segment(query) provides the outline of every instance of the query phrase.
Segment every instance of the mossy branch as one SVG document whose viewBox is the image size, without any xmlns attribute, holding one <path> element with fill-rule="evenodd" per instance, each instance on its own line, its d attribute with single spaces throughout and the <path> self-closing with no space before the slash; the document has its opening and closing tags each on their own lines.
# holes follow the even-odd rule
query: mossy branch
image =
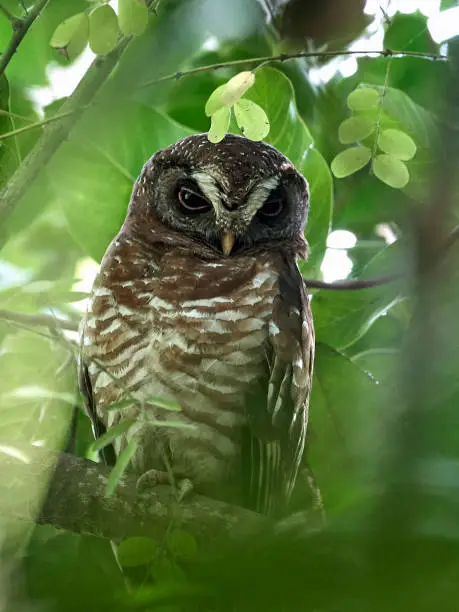
<svg viewBox="0 0 459 612">
<path fill-rule="evenodd" d="M 270 524 L 268 519 L 247 510 L 192 493 L 183 501 L 178 503 L 171 487 L 160 485 L 147 494 L 139 494 L 136 488 L 136 479 L 132 477 L 123 478 L 112 496 L 107 497 L 105 493 L 110 468 L 66 453 L 59 453 L 32 446 L 0 441 L 0 501 L 0 514 L 16 519 L 45 524 L 77 533 L 85 533 L 118 541 L 126 537 L 143 535 L 161 540 L 173 521 L 195 537 L 200 547 L 211 545 L 216 539 L 242 536 L 255 533 Z"/>
</svg>

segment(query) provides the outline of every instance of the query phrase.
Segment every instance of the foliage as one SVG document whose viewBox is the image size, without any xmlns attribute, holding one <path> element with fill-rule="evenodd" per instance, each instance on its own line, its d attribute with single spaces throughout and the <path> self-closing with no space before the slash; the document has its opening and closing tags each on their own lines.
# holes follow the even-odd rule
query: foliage
<svg viewBox="0 0 459 612">
<path fill-rule="evenodd" d="M 73 71 L 87 46 L 104 58 L 129 42 L 114 71 L 74 125 L 70 133 L 8 216 L 0 216 L 0 237 L 9 236 L 0 254 L 0 452 L 24 442 L 59 451 L 65 447 L 74 404 L 81 406 L 76 377 L 77 334 L 5 320 L 4 311 L 49 315 L 78 322 L 89 287 L 79 285 L 80 276 L 95 268 L 124 219 L 132 187 L 145 161 L 157 150 L 189 134 L 211 128 L 209 138 L 216 143 L 229 131 L 264 140 L 281 150 L 310 182 L 310 211 L 306 230 L 310 257 L 299 265 L 307 280 L 321 279 L 324 262 L 337 249 L 327 248 L 327 237 L 332 230 L 346 230 L 356 237 L 355 247 L 339 250 L 353 265 L 348 279 L 363 283 L 393 274 L 392 282 L 351 290 L 311 289 L 317 346 L 308 438 L 308 461 L 320 486 L 329 522 L 324 531 L 291 536 L 288 528 L 252 541 L 215 544 L 213 554 L 205 555 L 191 535 L 174 523 L 161 542 L 140 536 L 118 543 L 116 557 L 109 543 L 93 536 L 61 532 L 46 525 L 21 530 L 12 518 L 1 520 L 2 585 L 11 570 L 18 579 L 16 591 L 5 594 L 9 609 L 88 610 L 284 609 L 321 610 L 455 609 L 457 600 L 457 492 L 459 368 L 457 248 L 440 242 L 457 224 L 457 133 L 457 81 L 449 63 L 412 56 L 359 57 L 355 74 L 345 77 L 339 73 L 317 86 L 311 74 L 331 58 L 300 57 L 284 61 L 241 64 L 241 60 L 276 55 L 283 48 L 259 3 L 186 0 L 161 1 L 119 0 L 116 11 L 106 2 L 51 0 L 19 46 L 0 81 L 0 188 L 4 187 L 51 124 L 36 125 L 58 117 L 67 94 L 40 110 L 34 100 L 56 68 Z M 429 34 L 425 16 L 398 14 L 383 24 L 385 48 L 438 55 L 440 50 Z M 89 458 L 131 426 L 130 422 L 116 426 L 94 444 L 87 417 L 79 411 L 76 453 Z M 110 475 L 108 494 L 117 487 L 136 445 L 129 444 Z M 0 13 L 0 48 L 5 49 L 11 38 L 11 22 Z M 35 3 L 7 0 L 1 6 L 18 17 Z M 169 398 L 150 398 L 172 412 L 181 409 Z M 1 491 L 10 490 L 14 517 L 14 486 L 4 474 Z M 458 5 L 442 0 L 442 10 Z M 443 208 L 448 200 L 456 202 L 450 210 Z"/>
</svg>

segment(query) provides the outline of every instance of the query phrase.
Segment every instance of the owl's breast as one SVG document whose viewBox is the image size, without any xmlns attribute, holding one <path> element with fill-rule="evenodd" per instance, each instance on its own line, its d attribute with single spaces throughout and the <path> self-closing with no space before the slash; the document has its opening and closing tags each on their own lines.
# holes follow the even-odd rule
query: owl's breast
<svg viewBox="0 0 459 612">
<path fill-rule="evenodd" d="M 197 414 L 200 406 L 210 403 L 215 411 L 222 414 L 218 419 L 223 423 L 231 418 L 230 414 L 234 414 L 234 420 L 242 419 L 245 397 L 249 388 L 263 376 L 268 366 L 265 352 L 273 301 L 277 290 L 277 275 L 268 262 L 248 259 L 236 267 L 225 263 L 200 262 L 187 272 L 186 261 L 182 269 L 180 290 L 172 292 L 169 278 L 164 278 L 151 300 L 153 327 L 150 346 L 150 366 L 156 377 L 181 397 L 186 410 Z"/>
<path fill-rule="evenodd" d="M 241 257 L 212 262 L 166 255 L 152 276 L 143 273 L 137 278 L 117 278 L 115 282 L 102 271 L 101 281 L 94 291 L 88 314 L 84 336 L 84 354 L 96 360 L 88 363 L 99 416 L 109 427 L 124 418 L 140 419 L 129 434 L 137 436 L 142 453 L 136 461 L 136 470 L 143 471 L 159 465 L 159 448 L 167 448 L 175 471 L 190 478 L 205 490 L 208 483 L 223 482 L 239 468 L 241 431 L 247 420 L 247 398 L 253 392 L 267 393 L 268 370 L 267 343 L 274 298 L 278 292 L 278 274 L 268 258 Z M 171 412 L 152 406 L 148 408 L 147 420 L 141 419 L 136 406 L 122 411 L 105 411 L 106 406 L 125 397 L 125 392 L 148 402 L 153 396 L 174 398 L 181 407 L 180 412 Z M 153 421 L 174 421 L 186 427 L 159 427 L 147 423 L 149 417 Z M 123 438 L 118 453 L 126 442 Z"/>
</svg>

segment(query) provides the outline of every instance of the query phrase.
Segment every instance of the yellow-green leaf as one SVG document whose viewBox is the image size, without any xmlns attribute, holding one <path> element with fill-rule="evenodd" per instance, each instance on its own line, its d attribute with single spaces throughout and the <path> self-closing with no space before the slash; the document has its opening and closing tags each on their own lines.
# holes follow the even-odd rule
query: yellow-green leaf
<svg viewBox="0 0 459 612">
<path fill-rule="evenodd" d="M 267 116 L 265 112 L 258 104 L 247 99 L 242 99 L 234 105 L 234 111 L 236 120 L 239 127 L 244 135 L 251 140 L 255 141 L 259 141 L 266 137 L 270 129 L 270 124 Z"/>
<path fill-rule="evenodd" d="M 394 188 L 400 189 L 404 187 L 408 184 L 410 178 L 408 169 L 404 162 L 388 154 L 379 154 L 373 161 L 372 168 L 375 176 L 388 185 Z"/>
<path fill-rule="evenodd" d="M 338 154 L 333 160 L 331 164 L 331 170 L 336 178 L 343 178 L 352 174 L 363 168 L 370 160 L 371 156 L 371 150 L 367 147 L 353 147 L 345 150 Z"/>
<path fill-rule="evenodd" d="M 223 107 L 213 114 L 211 118 L 211 125 L 210 129 L 208 133 L 208 139 L 210 142 L 217 143 L 221 141 L 224 137 L 228 130 L 229 125 L 231 116 L 231 109 L 227 107 Z"/>
<path fill-rule="evenodd" d="M 206 116 L 211 116 L 225 106 L 222 100 L 222 94 L 226 86 L 226 83 L 216 88 L 209 97 L 206 103 L 205 108 L 205 112 Z"/>
<path fill-rule="evenodd" d="M 370 118 L 361 115 L 357 115 L 348 118 L 341 123 L 338 130 L 338 136 L 341 143 L 346 144 L 350 144 L 362 140 L 370 135 L 375 130 L 375 121 Z"/>
<path fill-rule="evenodd" d="M 113 50 L 119 40 L 120 34 L 117 17 L 113 9 L 108 5 L 97 6 L 90 14 L 89 19 L 89 42 L 91 50 L 97 54 L 105 55 L 109 53 Z"/>
<path fill-rule="evenodd" d="M 114 441 L 119 437 L 124 434 L 134 425 L 135 421 L 131 419 L 126 419 L 115 425 L 109 429 L 92 443 L 90 447 L 90 452 L 95 452 L 103 448 Z"/>
<path fill-rule="evenodd" d="M 154 396 L 149 398 L 145 402 L 145 404 L 152 404 L 158 407 L 171 411 L 181 411 L 181 407 L 175 400 L 165 397 L 160 397 Z"/>
<path fill-rule="evenodd" d="M 148 23 L 148 8 L 145 0 L 118 0 L 118 21 L 121 32 L 127 36 L 140 36 L 145 30 Z"/>
<path fill-rule="evenodd" d="M 411 137 L 403 131 L 395 129 L 386 129 L 379 134 L 378 143 L 379 147 L 386 153 L 400 160 L 409 160 L 413 158 L 416 153 L 417 148 L 415 143 Z"/>
<path fill-rule="evenodd" d="M 63 55 L 69 59 L 73 59 L 79 55 L 84 49 L 88 41 L 89 29 L 89 19 L 87 13 L 83 12 L 72 16 L 58 25 L 51 38 L 50 45 L 57 50 Z"/>
<path fill-rule="evenodd" d="M 221 98 L 224 105 L 231 106 L 240 100 L 240 99 L 249 88 L 252 87 L 255 82 L 255 76 L 253 72 L 249 71 L 245 71 L 239 73 L 230 79 L 225 85 L 221 95 Z"/>
<path fill-rule="evenodd" d="M 358 111 L 362 111 L 370 109 L 375 107 L 378 105 L 380 98 L 380 93 L 375 89 L 367 87 L 359 87 L 349 94 L 347 101 L 348 105 L 351 110 Z"/>
<path fill-rule="evenodd" d="M 131 439 L 124 450 L 118 458 L 114 467 L 109 474 L 106 487 L 106 495 L 111 496 L 122 477 L 129 464 L 129 463 L 137 448 L 137 440 Z"/>
<path fill-rule="evenodd" d="M 120 543 L 117 549 L 117 558 L 122 567 L 135 567 L 148 564 L 153 560 L 158 549 L 158 545 L 156 541 L 147 537 L 138 536 L 127 538 Z"/>
</svg>

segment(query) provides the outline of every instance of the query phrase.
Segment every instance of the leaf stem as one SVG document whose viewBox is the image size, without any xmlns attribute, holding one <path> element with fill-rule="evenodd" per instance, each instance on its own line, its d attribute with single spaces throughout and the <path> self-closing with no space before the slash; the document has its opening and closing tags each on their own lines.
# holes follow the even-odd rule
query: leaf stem
<svg viewBox="0 0 459 612">
<path fill-rule="evenodd" d="M 378 147 L 378 143 L 381 130 L 381 127 L 383 112 L 384 101 L 388 87 L 390 71 L 391 66 L 392 58 L 389 58 L 387 64 L 386 68 L 385 79 L 382 92 L 379 100 L 378 115 L 376 125 L 374 142 L 372 150 L 372 161 L 375 159 Z M 372 163 L 370 166 L 370 173 L 372 173 Z"/>
</svg>

